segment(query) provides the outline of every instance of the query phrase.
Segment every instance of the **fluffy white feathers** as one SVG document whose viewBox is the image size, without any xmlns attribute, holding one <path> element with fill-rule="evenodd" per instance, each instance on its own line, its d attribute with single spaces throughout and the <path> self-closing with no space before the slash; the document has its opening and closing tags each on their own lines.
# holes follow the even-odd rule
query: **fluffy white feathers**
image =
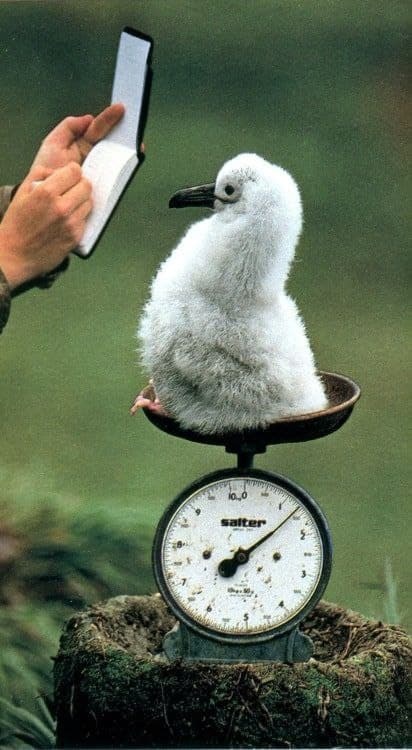
<svg viewBox="0 0 412 750">
<path fill-rule="evenodd" d="M 241 154 L 225 164 L 218 174 L 215 185 L 181 192 L 175 205 L 213 205 L 213 215 L 193 225 L 160 268 L 152 284 L 150 299 L 145 307 L 138 331 L 144 365 L 152 376 L 157 396 L 165 409 L 183 426 L 204 433 L 221 433 L 265 426 L 279 418 L 324 409 L 327 404 L 322 385 L 315 373 L 314 359 L 295 302 L 286 294 L 285 285 L 302 225 L 301 201 L 296 183 L 286 171 L 253 154 Z"/>
</svg>

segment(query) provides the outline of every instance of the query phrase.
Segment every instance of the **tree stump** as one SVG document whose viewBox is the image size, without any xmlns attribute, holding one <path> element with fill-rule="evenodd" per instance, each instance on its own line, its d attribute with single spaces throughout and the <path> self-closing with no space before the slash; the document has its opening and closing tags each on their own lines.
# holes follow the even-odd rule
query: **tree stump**
<svg viewBox="0 0 412 750">
<path fill-rule="evenodd" d="M 164 748 L 227 747 L 257 748 L 330 747 L 402 747 L 408 745 L 408 690 L 411 684 L 411 641 L 401 628 L 367 620 L 355 613 L 325 602 L 319 603 L 302 628 L 315 642 L 315 657 L 306 662 L 292 665 L 275 663 L 237 664 L 219 664 L 168 662 L 161 653 L 162 638 L 175 622 L 159 595 L 118 597 L 92 607 L 69 620 L 62 635 L 60 649 L 55 662 L 55 701 L 57 716 L 57 747 L 84 748 L 160 747 Z"/>
</svg>

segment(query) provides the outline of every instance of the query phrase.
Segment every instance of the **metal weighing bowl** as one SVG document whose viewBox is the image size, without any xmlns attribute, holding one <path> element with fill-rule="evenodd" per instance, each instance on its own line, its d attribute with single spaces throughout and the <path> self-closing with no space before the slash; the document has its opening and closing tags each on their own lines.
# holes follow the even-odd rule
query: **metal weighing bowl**
<svg viewBox="0 0 412 750">
<path fill-rule="evenodd" d="M 337 430 L 347 421 L 361 393 L 360 387 L 347 376 L 335 373 L 319 371 L 319 375 L 324 384 L 329 403 L 327 408 L 321 411 L 308 413 L 279 419 L 265 428 L 220 434 L 204 435 L 192 430 L 184 429 L 172 418 L 158 415 L 146 409 L 143 410 L 147 418 L 157 427 L 168 434 L 198 443 L 224 446 L 229 453 L 249 452 L 254 453 L 263 453 L 268 445 L 308 441 L 326 436 Z"/>
</svg>

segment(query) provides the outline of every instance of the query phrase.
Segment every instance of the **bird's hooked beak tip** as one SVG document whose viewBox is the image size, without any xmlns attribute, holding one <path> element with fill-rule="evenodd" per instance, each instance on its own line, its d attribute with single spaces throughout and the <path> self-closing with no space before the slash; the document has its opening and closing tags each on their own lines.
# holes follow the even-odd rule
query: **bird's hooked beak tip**
<svg viewBox="0 0 412 750">
<path fill-rule="evenodd" d="M 195 206 L 212 208 L 213 210 L 215 198 L 215 183 L 208 184 L 182 189 L 173 194 L 169 201 L 169 208 L 180 208 L 190 206 Z"/>
</svg>

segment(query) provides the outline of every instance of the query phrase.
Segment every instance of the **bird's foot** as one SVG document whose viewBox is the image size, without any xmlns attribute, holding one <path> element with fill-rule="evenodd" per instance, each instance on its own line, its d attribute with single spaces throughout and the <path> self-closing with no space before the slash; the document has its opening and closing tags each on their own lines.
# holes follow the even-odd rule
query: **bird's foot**
<svg viewBox="0 0 412 750">
<path fill-rule="evenodd" d="M 161 416 L 168 416 L 167 411 L 165 410 L 156 394 L 154 386 L 152 381 L 150 381 L 148 386 L 145 387 L 135 398 L 130 408 L 130 414 L 134 415 L 140 408 L 144 408 Z"/>
</svg>

